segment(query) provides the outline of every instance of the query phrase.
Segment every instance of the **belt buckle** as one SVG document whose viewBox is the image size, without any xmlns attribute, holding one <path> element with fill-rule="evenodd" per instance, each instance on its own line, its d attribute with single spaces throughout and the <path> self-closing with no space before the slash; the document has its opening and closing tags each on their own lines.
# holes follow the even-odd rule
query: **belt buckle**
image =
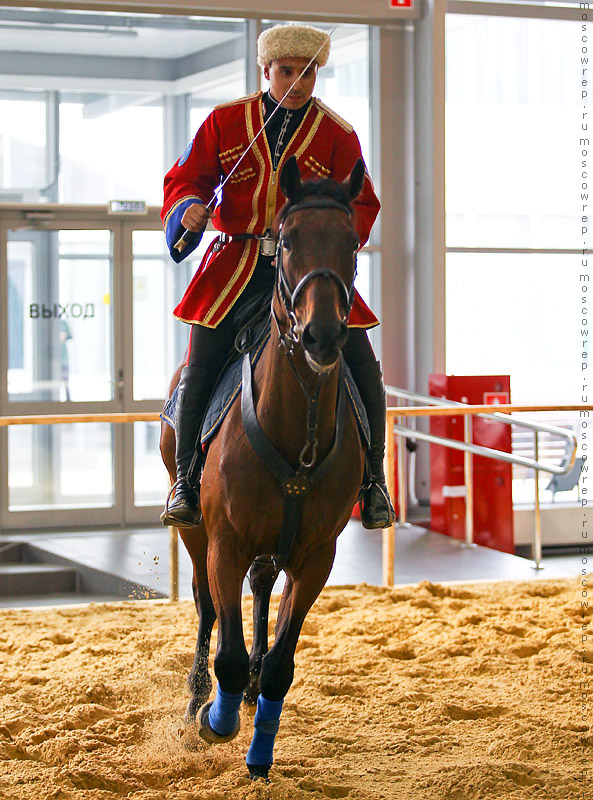
<svg viewBox="0 0 593 800">
<path fill-rule="evenodd" d="M 260 240 L 260 254 L 267 257 L 274 256 L 276 252 L 276 240 L 271 237 L 262 237 Z"/>
<path fill-rule="evenodd" d="M 230 240 L 230 238 L 226 233 L 221 233 L 218 238 L 214 244 L 213 249 L 214 252 L 218 252 L 223 249 Z"/>
</svg>

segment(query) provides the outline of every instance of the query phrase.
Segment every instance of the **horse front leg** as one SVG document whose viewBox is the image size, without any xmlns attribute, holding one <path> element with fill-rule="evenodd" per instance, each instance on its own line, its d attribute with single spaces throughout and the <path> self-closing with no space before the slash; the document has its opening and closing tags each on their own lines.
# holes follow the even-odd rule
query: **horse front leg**
<svg viewBox="0 0 593 800">
<path fill-rule="evenodd" d="M 217 532 L 217 536 L 208 544 L 208 576 L 215 610 L 218 621 L 218 637 L 214 668 L 218 683 L 217 693 L 214 701 L 207 703 L 199 710 L 197 719 L 199 736 L 211 744 L 228 742 L 238 734 L 240 727 L 239 709 L 243 698 L 243 693 L 249 681 L 249 659 L 245 645 L 242 626 L 241 597 L 243 579 L 250 563 L 243 559 L 232 544 L 233 535 L 231 531 Z"/>
<path fill-rule="evenodd" d="M 273 751 L 284 699 L 292 683 L 294 675 L 294 656 L 302 625 L 308 612 L 327 581 L 335 556 L 335 541 L 311 554 L 300 566 L 298 572 L 292 576 L 292 584 L 281 607 L 276 629 L 275 643 L 263 659 L 260 677 L 260 691 L 254 723 L 254 733 L 246 760 L 250 775 L 253 780 L 262 777 L 267 780 L 270 768 L 273 762 Z"/>
<path fill-rule="evenodd" d="M 207 569 L 207 552 L 208 542 L 205 526 L 202 522 L 197 528 L 183 528 L 178 531 L 191 558 L 193 566 L 192 591 L 199 620 L 198 632 L 193 665 L 188 676 L 188 685 L 191 695 L 185 714 L 184 720 L 188 724 L 195 723 L 198 709 L 208 700 L 212 687 L 212 681 L 208 667 L 211 635 L 216 615 L 209 588 Z"/>
<path fill-rule="evenodd" d="M 249 658 L 249 683 L 244 695 L 244 701 L 247 705 L 254 706 L 257 702 L 259 691 L 259 677 L 263 658 L 268 651 L 268 634 L 269 606 L 271 594 L 278 573 L 271 559 L 264 557 L 257 557 L 251 566 L 249 573 L 249 581 L 253 596 L 253 642 Z"/>
</svg>

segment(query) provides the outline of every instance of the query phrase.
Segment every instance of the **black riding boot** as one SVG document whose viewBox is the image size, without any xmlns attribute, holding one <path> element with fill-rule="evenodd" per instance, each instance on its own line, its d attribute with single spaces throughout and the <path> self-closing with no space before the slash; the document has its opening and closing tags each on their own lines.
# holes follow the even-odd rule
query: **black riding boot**
<svg viewBox="0 0 593 800">
<path fill-rule="evenodd" d="M 395 515 L 386 484 L 383 465 L 385 449 L 386 399 L 380 363 L 372 362 L 359 367 L 356 372 L 355 379 L 368 416 L 371 439 L 371 445 L 365 456 L 365 467 L 363 483 L 359 496 L 362 525 L 367 529 L 386 528 L 393 524 Z"/>
<path fill-rule="evenodd" d="M 203 456 L 201 448 L 197 442 L 210 397 L 212 386 L 206 370 L 192 366 L 187 366 L 182 369 L 178 389 L 179 396 L 176 417 L 176 481 L 172 491 L 168 496 L 166 506 L 160 518 L 164 525 L 175 527 L 192 527 L 198 524 L 201 518 L 199 498 L 199 485 Z"/>
</svg>

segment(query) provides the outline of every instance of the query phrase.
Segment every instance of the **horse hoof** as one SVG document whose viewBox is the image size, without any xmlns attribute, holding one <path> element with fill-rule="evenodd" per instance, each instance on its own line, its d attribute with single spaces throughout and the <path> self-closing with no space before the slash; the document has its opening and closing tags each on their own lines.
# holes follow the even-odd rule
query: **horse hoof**
<svg viewBox="0 0 593 800">
<path fill-rule="evenodd" d="M 237 715 L 237 723 L 234 729 L 230 734 L 224 735 L 220 735 L 210 727 L 208 713 L 214 701 L 210 701 L 201 707 L 197 715 L 198 733 L 203 740 L 210 744 L 220 744 L 228 742 L 235 738 L 239 732 L 240 728 L 240 719 Z"/>
<path fill-rule="evenodd" d="M 269 776 L 269 771 L 272 764 L 260 765 L 251 765 L 247 764 L 249 771 L 251 780 L 255 781 L 259 779 L 263 779 L 265 783 L 269 784 L 271 782 Z"/>
</svg>

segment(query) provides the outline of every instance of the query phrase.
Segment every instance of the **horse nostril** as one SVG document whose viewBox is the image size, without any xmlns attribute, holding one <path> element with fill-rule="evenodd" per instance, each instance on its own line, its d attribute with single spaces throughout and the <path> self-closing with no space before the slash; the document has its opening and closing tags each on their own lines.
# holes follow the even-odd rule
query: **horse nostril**
<svg viewBox="0 0 593 800">
<path fill-rule="evenodd" d="M 319 346 L 318 340 L 315 335 L 314 326 L 311 322 L 304 327 L 302 334 L 302 344 L 305 350 L 311 352 L 316 350 Z"/>
</svg>

